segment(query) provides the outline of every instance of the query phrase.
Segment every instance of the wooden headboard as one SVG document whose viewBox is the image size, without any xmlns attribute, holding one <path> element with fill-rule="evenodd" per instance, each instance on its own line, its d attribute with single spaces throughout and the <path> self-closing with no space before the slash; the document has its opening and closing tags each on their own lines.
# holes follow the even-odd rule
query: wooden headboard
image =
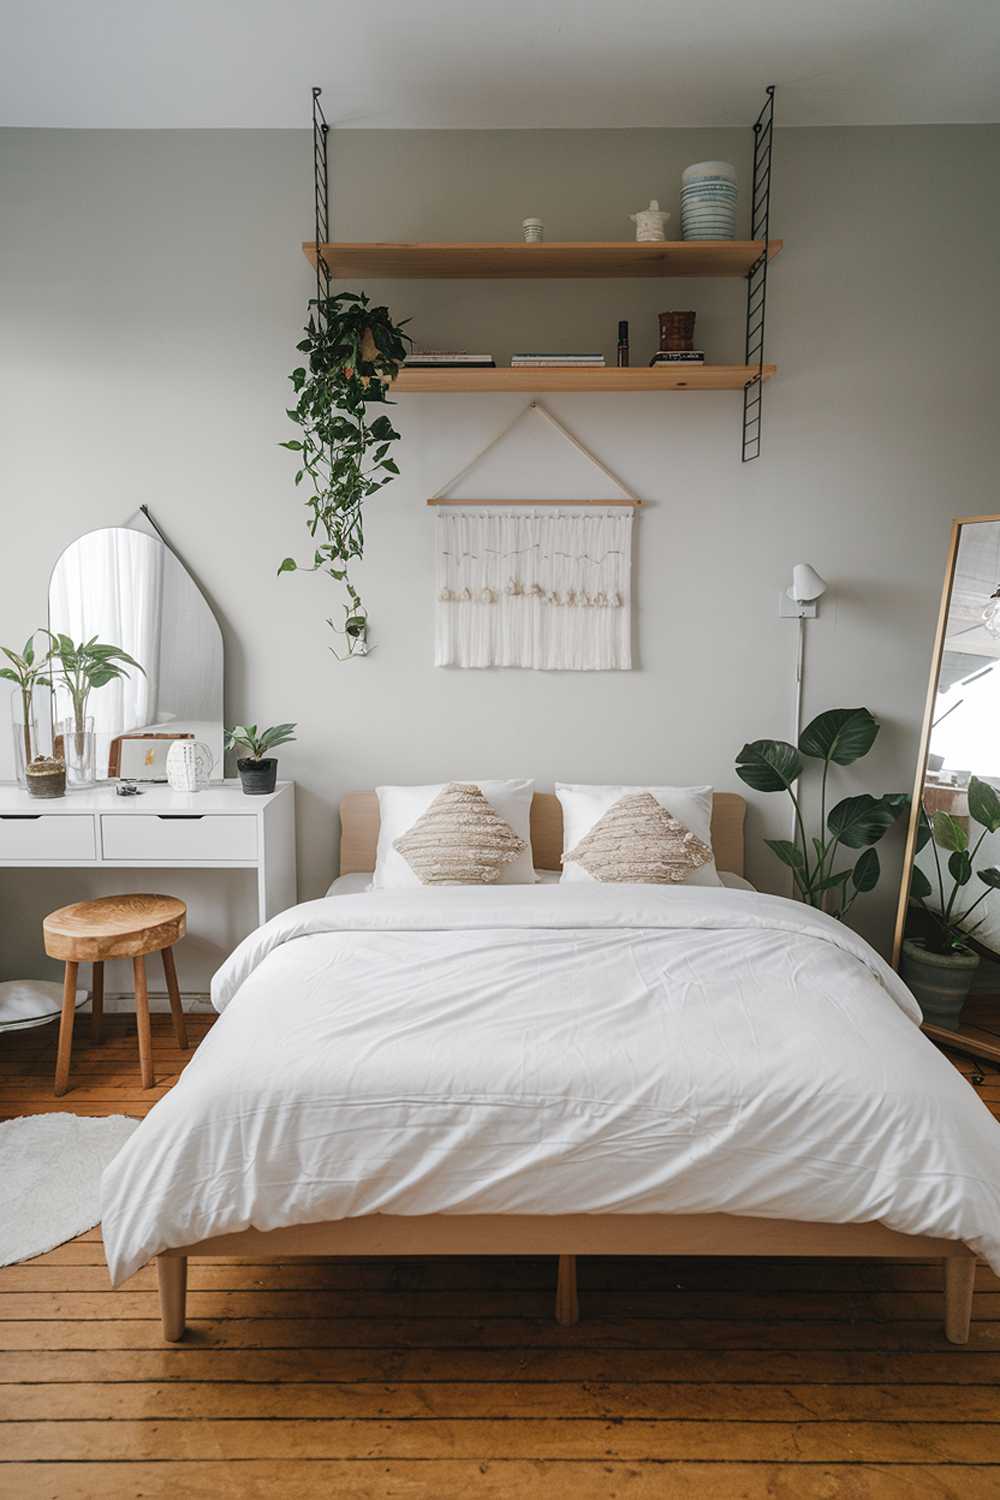
<svg viewBox="0 0 1000 1500">
<path fill-rule="evenodd" d="M 370 872 L 374 869 L 380 818 L 377 797 L 373 790 L 347 793 L 340 805 L 341 826 L 340 873 Z M 717 791 L 714 795 L 711 829 L 717 868 L 742 876 L 744 867 L 744 824 L 746 805 L 742 795 Z M 557 797 L 551 793 L 534 793 L 531 815 L 531 833 L 535 868 L 559 871 L 562 849 L 562 811 Z"/>
</svg>

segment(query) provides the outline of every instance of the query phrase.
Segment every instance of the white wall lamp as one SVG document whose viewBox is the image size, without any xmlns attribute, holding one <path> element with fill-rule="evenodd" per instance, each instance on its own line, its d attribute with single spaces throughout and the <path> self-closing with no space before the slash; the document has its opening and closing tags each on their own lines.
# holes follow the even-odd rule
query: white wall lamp
<svg viewBox="0 0 1000 1500">
<path fill-rule="evenodd" d="M 782 593 L 779 599 L 779 615 L 783 618 L 804 619 L 817 617 L 817 600 L 826 592 L 828 585 L 809 563 L 799 563 L 793 566 L 792 585 Z"/>
<path fill-rule="evenodd" d="M 793 743 L 797 743 L 801 725 L 801 715 L 805 635 L 804 620 L 816 618 L 818 610 L 817 600 L 827 591 L 827 583 L 809 563 L 794 564 L 791 585 L 779 597 L 779 616 L 797 621 L 797 632 L 795 666 L 795 698 Z"/>
</svg>

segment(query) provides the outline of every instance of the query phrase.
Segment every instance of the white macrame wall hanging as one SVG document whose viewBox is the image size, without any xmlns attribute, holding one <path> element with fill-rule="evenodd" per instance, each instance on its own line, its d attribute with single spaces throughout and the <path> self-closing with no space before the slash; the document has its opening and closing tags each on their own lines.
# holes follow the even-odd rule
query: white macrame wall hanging
<svg viewBox="0 0 1000 1500">
<path fill-rule="evenodd" d="M 480 453 L 427 502 L 437 507 L 435 549 L 435 665 L 465 667 L 522 667 L 553 670 L 627 670 L 631 668 L 631 567 L 633 514 L 640 501 L 545 408 L 533 401 Z M 622 498 L 608 501 L 454 500 L 443 498 L 524 416 L 533 411 L 544 417 L 621 491 Z"/>
</svg>

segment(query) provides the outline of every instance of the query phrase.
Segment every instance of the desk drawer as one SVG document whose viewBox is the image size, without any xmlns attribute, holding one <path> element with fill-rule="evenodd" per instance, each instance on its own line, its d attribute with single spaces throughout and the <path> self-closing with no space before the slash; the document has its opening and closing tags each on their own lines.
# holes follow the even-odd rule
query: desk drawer
<svg viewBox="0 0 1000 1500">
<path fill-rule="evenodd" d="M 257 857 L 257 818 L 252 815 L 107 814 L 101 817 L 103 859 L 108 860 L 129 860 L 152 862 L 159 860 L 223 860 L 254 861 Z"/>
<path fill-rule="evenodd" d="M 91 860 L 96 858 L 94 817 L 86 815 L 39 814 L 34 815 L 0 816 L 0 859 L 15 859 L 64 861 Z"/>
</svg>

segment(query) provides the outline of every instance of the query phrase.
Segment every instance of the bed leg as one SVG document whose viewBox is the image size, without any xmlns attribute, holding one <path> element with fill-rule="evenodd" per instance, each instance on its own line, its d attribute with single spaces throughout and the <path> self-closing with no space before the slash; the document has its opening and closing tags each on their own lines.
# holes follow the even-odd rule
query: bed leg
<svg viewBox="0 0 1000 1500">
<path fill-rule="evenodd" d="M 160 1304 L 163 1336 L 167 1341 L 176 1342 L 182 1338 L 185 1330 L 187 1273 L 187 1257 L 158 1255 L 157 1260 Z"/>
<path fill-rule="evenodd" d="M 558 1261 L 558 1273 L 555 1308 L 556 1321 L 563 1325 L 573 1325 L 579 1320 L 579 1309 L 577 1291 L 576 1256 L 570 1255 L 560 1255 Z"/>
<path fill-rule="evenodd" d="M 945 1258 L 945 1330 L 947 1339 L 956 1345 L 968 1342 L 970 1326 L 976 1266 L 976 1258 L 970 1254 Z"/>
</svg>

